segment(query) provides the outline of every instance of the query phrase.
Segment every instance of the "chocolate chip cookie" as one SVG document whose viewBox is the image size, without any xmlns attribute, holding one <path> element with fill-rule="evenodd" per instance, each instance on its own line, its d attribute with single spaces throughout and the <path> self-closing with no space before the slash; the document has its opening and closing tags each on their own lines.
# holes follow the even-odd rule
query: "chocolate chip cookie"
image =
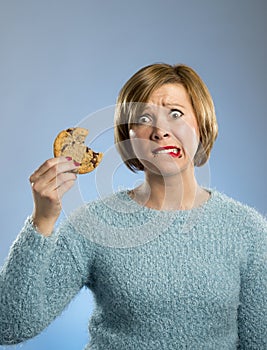
<svg viewBox="0 0 267 350">
<path fill-rule="evenodd" d="M 88 134 L 88 130 L 84 128 L 78 127 L 73 127 L 62 131 L 58 134 L 54 142 L 53 149 L 55 157 L 64 156 L 72 157 L 73 160 L 81 164 L 77 171 L 80 174 L 84 174 L 92 171 L 98 166 L 102 159 L 103 153 L 99 152 L 95 152 L 90 148 L 85 145 L 85 140 Z"/>
</svg>

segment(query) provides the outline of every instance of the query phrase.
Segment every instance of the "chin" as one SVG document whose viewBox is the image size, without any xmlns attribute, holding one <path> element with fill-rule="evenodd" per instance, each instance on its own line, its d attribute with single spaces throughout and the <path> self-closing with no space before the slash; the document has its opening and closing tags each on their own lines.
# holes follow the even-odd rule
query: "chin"
<svg viewBox="0 0 267 350">
<path fill-rule="evenodd" d="M 188 164 L 182 163 L 184 164 L 179 165 L 176 163 L 168 163 L 162 164 L 162 162 L 159 164 L 155 164 L 155 162 L 152 163 L 147 161 L 141 161 L 144 166 L 144 172 L 149 173 L 152 175 L 155 175 L 164 177 L 168 177 L 182 175 L 187 169 L 192 168 L 193 164 L 191 162 Z"/>
</svg>

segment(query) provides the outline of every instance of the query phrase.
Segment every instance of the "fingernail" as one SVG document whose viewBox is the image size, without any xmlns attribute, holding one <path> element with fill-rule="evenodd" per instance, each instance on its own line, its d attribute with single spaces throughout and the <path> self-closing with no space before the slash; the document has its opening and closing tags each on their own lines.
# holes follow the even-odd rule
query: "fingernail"
<svg viewBox="0 0 267 350">
<path fill-rule="evenodd" d="M 73 158 L 68 156 L 67 155 L 66 160 L 71 161 L 72 159 Z"/>
<path fill-rule="evenodd" d="M 76 166 L 80 166 L 82 164 L 75 161 L 74 162 L 75 167 Z"/>
</svg>

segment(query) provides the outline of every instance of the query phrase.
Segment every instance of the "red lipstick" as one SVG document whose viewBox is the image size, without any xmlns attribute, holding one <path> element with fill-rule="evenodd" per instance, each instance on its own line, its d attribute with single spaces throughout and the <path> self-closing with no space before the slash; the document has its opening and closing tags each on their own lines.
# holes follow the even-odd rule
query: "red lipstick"
<svg viewBox="0 0 267 350">
<path fill-rule="evenodd" d="M 162 154 L 166 154 L 171 155 L 171 156 L 176 158 L 181 157 L 181 149 L 179 147 L 175 146 L 163 146 L 165 147 L 160 147 L 152 151 L 153 154 L 155 155 Z"/>
</svg>

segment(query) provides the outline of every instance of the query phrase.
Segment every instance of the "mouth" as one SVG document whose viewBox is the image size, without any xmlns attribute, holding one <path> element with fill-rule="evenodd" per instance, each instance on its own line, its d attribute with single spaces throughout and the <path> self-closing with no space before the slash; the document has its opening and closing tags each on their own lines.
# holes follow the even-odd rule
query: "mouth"
<svg viewBox="0 0 267 350">
<path fill-rule="evenodd" d="M 165 154 L 171 155 L 171 156 L 176 158 L 180 158 L 182 157 L 181 153 L 181 149 L 179 147 L 173 146 L 166 146 L 164 147 L 160 147 L 152 151 L 152 152 L 154 155 Z"/>
</svg>

